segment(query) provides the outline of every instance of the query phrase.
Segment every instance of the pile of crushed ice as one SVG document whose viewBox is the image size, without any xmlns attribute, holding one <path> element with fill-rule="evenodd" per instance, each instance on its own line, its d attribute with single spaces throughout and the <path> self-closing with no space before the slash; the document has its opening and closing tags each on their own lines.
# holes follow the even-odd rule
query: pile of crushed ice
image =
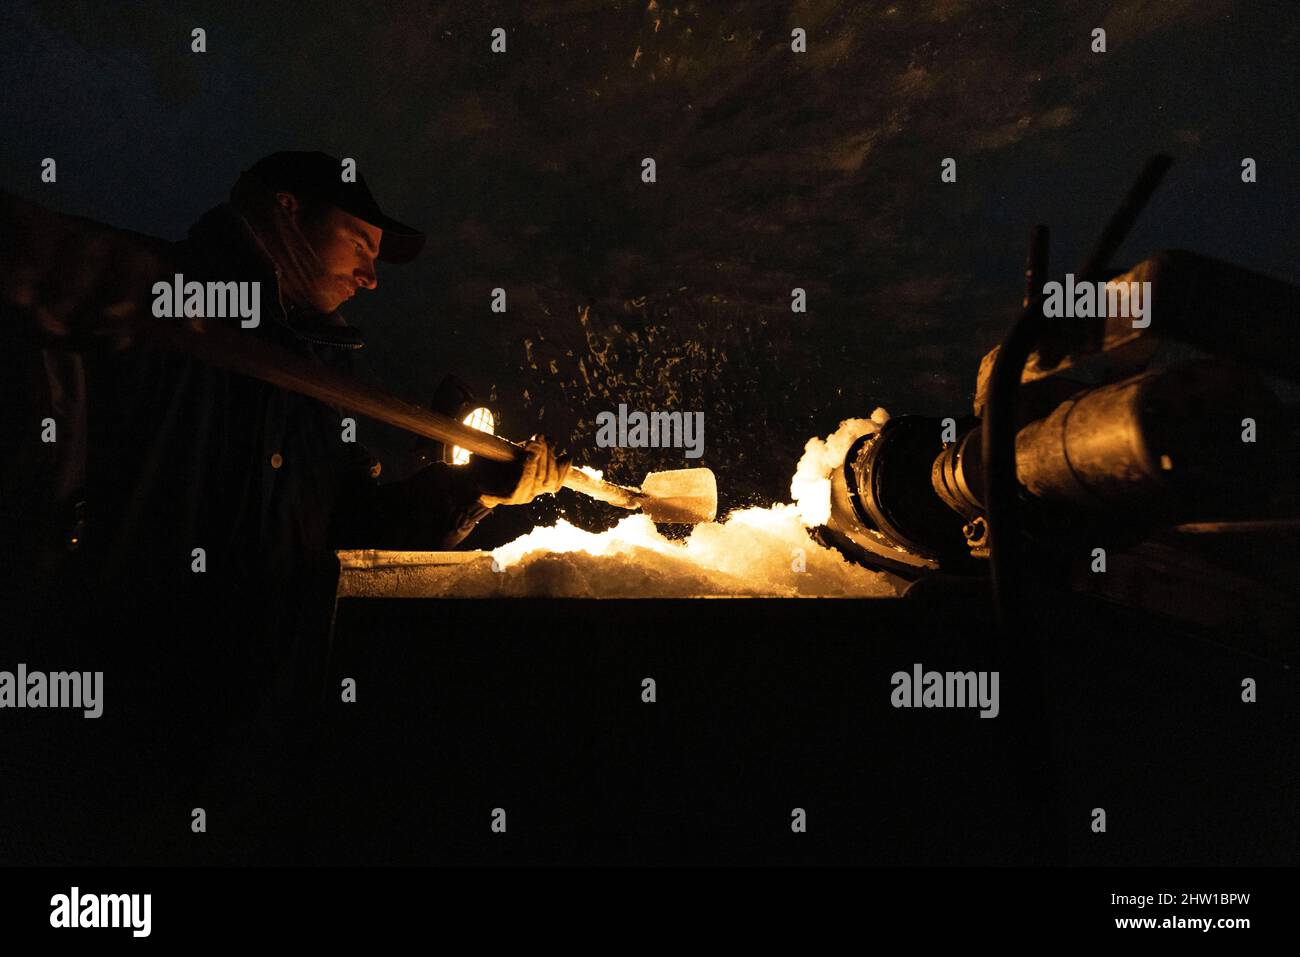
<svg viewBox="0 0 1300 957">
<path fill-rule="evenodd" d="M 870 419 L 848 419 L 827 439 L 810 438 L 791 482 L 791 503 L 732 511 L 723 521 L 695 526 L 685 540 L 668 540 L 645 514 L 630 513 L 609 530 L 591 533 L 562 520 L 549 527 L 540 527 L 490 552 L 430 553 L 357 552 L 339 554 L 344 566 L 340 594 L 377 597 L 464 597 L 686 598 L 701 597 L 872 597 L 898 594 L 888 578 L 847 561 L 839 552 L 819 545 L 808 532 L 830 516 L 830 475 L 858 436 L 879 430 L 889 416 L 879 408 Z"/>
<path fill-rule="evenodd" d="M 895 595 L 888 578 L 847 561 L 839 552 L 821 546 L 810 537 L 809 529 L 825 522 L 830 513 L 830 475 L 856 437 L 879 430 L 889 417 L 879 408 L 870 419 L 848 419 L 827 439 L 810 438 L 791 483 L 792 503 L 733 511 L 721 522 L 697 525 L 685 540 L 668 540 L 643 513 L 630 514 L 608 531 L 589 533 L 561 519 L 555 526 L 539 528 L 491 552 L 491 560 L 458 565 L 449 592 L 462 596 L 677 597 L 718 596 L 831 597 Z"/>
<path fill-rule="evenodd" d="M 811 539 L 792 506 L 778 506 L 772 510 L 749 509 L 733 512 L 725 522 L 697 526 L 685 541 L 673 542 L 660 535 L 649 518 L 640 514 L 628 515 L 614 529 L 598 534 L 583 531 L 562 520 L 555 526 L 538 530 L 492 552 L 498 595 L 567 595 L 585 597 L 795 596 L 839 596 L 894 593 L 881 577 L 847 562 L 839 553 L 824 548 Z"/>
</svg>

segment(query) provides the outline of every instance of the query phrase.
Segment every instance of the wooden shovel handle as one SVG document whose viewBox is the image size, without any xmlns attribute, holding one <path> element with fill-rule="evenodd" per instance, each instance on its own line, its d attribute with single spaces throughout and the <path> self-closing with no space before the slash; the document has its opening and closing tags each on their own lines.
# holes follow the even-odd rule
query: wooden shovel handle
<svg viewBox="0 0 1300 957">
<path fill-rule="evenodd" d="M 314 398 L 422 436 L 458 446 L 491 460 L 505 462 L 520 459 L 525 450 L 503 438 L 474 429 L 456 420 L 359 381 L 322 363 L 313 362 L 276 345 L 237 331 L 218 321 L 162 320 L 143 316 L 134 323 L 133 336 L 158 340 L 214 366 L 259 379 L 280 388 Z M 567 474 L 565 486 L 589 496 L 627 509 L 638 508 L 641 495 L 635 490 L 600 481 L 574 468 Z"/>
<path fill-rule="evenodd" d="M 359 381 L 325 364 L 309 360 L 277 345 L 233 329 L 218 320 L 166 320 L 147 317 L 133 322 L 133 336 L 161 341 L 204 362 L 243 375 L 249 376 L 283 389 L 314 398 L 425 437 L 456 445 L 494 461 L 512 461 L 523 455 L 523 450 L 502 438 L 471 428 L 456 420 Z"/>
</svg>

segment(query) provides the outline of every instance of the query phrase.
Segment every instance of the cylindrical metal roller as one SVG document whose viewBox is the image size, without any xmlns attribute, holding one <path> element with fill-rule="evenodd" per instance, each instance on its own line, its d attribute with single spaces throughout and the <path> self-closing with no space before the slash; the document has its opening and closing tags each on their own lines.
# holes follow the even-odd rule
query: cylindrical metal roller
<svg viewBox="0 0 1300 957">
<path fill-rule="evenodd" d="M 1140 507 L 1157 499 L 1185 502 L 1200 495 L 1221 493 L 1248 479 L 1263 480 L 1249 468 L 1250 446 L 1242 441 L 1243 419 L 1267 420 L 1276 413 L 1276 400 L 1257 375 L 1232 365 L 1210 361 L 1193 361 L 1141 374 L 1081 393 L 1058 406 L 1047 418 L 1026 425 L 1016 437 L 1017 476 L 1021 484 L 1037 499 L 1093 509 Z"/>
</svg>

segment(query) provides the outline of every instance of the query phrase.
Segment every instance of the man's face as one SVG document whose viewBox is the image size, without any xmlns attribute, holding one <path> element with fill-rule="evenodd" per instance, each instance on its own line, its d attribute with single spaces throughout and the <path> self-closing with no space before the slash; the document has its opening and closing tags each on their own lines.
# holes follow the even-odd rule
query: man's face
<svg viewBox="0 0 1300 957">
<path fill-rule="evenodd" d="M 326 315 L 337 309 L 361 288 L 374 289 L 377 285 L 375 262 L 382 236 L 382 230 L 359 219 L 332 205 L 326 205 L 311 216 L 299 220 L 303 231 L 321 262 L 321 272 L 312 289 L 310 307 Z"/>
</svg>

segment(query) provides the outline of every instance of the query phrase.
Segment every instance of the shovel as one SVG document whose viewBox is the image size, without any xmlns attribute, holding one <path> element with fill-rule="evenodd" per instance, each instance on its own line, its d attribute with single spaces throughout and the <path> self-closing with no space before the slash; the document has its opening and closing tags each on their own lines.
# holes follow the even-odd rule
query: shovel
<svg viewBox="0 0 1300 957">
<path fill-rule="evenodd" d="M 716 517 L 717 495 L 715 476 L 709 468 L 693 468 L 648 473 L 639 488 L 630 488 L 598 480 L 573 467 L 565 481 L 565 486 L 592 497 L 626 509 L 644 511 L 654 522 L 694 524 L 713 522 Z"/>
<path fill-rule="evenodd" d="M 142 317 L 133 322 L 133 335 L 162 341 L 211 365 L 245 375 L 420 435 L 460 447 L 494 461 L 514 461 L 525 454 L 522 448 L 500 437 L 474 429 L 458 421 L 361 382 L 328 366 L 310 361 L 272 343 L 243 334 L 217 321 L 162 320 Z M 625 487 L 597 479 L 571 467 L 564 486 L 625 509 L 644 511 L 654 522 L 693 524 L 712 522 L 716 517 L 717 493 L 714 475 L 707 467 L 649 473 L 640 488 Z"/>
</svg>

